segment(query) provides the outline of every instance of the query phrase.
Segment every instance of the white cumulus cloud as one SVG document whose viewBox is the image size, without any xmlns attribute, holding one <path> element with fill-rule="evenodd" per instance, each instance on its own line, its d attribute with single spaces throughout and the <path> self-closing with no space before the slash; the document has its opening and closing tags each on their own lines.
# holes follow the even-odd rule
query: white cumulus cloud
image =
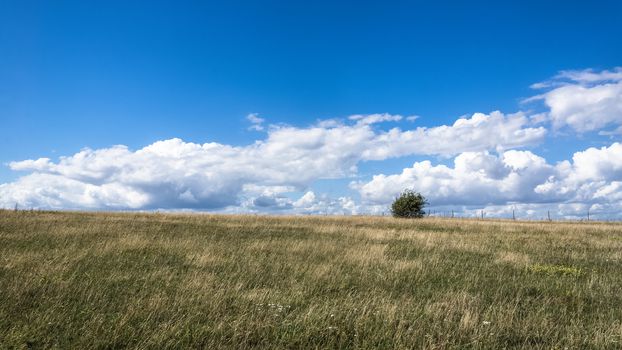
<svg viewBox="0 0 622 350">
<path fill-rule="evenodd" d="M 315 180 L 348 177 L 356 174 L 358 162 L 369 160 L 379 160 L 413 154 L 428 155 L 451 155 L 463 150 L 480 151 L 528 146 L 540 142 L 545 134 L 544 128 L 530 128 L 528 118 L 521 114 L 510 115 L 494 112 L 489 115 L 477 113 L 470 118 L 459 119 L 453 125 L 411 130 L 392 129 L 388 131 L 377 131 L 372 124 L 384 121 L 399 121 L 403 117 L 384 114 L 351 117 L 355 124 L 330 123 L 303 128 L 288 126 L 271 126 L 266 138 L 245 146 L 234 146 L 216 143 L 197 144 L 177 139 L 163 140 L 134 151 L 123 145 L 94 150 L 85 149 L 71 156 L 63 156 L 57 162 L 47 158 L 10 162 L 10 169 L 31 172 L 16 181 L 0 185 L 0 207 L 10 207 L 17 203 L 24 207 L 65 208 L 122 208 L 137 209 L 160 208 L 190 208 L 213 209 L 244 205 L 262 208 L 300 209 L 307 199 L 294 203 L 283 194 L 292 191 L 305 191 Z M 336 204 L 325 198 L 317 197 L 315 206 L 334 208 Z M 336 200 L 351 212 L 358 211 L 348 198 Z M 248 118 L 254 125 L 261 125 L 263 119 L 252 113 Z"/>
<path fill-rule="evenodd" d="M 531 126 L 529 118 L 522 113 L 507 115 L 496 111 L 489 114 L 475 113 L 469 118 L 460 118 L 451 125 L 445 125 L 431 128 L 421 127 L 411 130 L 392 129 L 384 133 L 377 135 L 371 148 L 367 149 L 365 153 L 365 159 L 379 160 L 399 156 L 414 154 L 421 154 L 451 156 L 465 151 L 502 150 L 534 145 L 542 141 L 546 134 L 546 129 L 541 126 L 537 127 Z"/>
<path fill-rule="evenodd" d="M 359 191 L 363 200 L 376 204 L 389 203 L 404 189 L 411 188 L 423 193 L 433 205 L 475 205 L 498 204 L 510 202 L 524 202 L 535 201 L 539 199 L 533 189 L 539 184 L 555 173 L 554 167 L 549 165 L 541 158 L 528 151 L 520 151 L 510 150 L 498 156 L 485 152 L 466 152 L 459 155 L 454 159 L 453 167 L 442 165 L 434 165 L 428 160 L 414 163 L 412 167 L 403 169 L 400 174 L 386 175 L 382 174 L 373 176 L 372 180 L 368 182 L 355 182 L 351 186 Z"/>
<path fill-rule="evenodd" d="M 614 143 L 607 147 L 591 148 L 575 153 L 571 161 L 563 161 L 553 165 L 529 151 L 510 150 L 497 155 L 486 152 L 466 152 L 457 156 L 452 167 L 444 165 L 434 165 L 429 161 L 415 162 L 412 167 L 406 168 L 399 174 L 385 175 L 375 175 L 369 182 L 352 182 L 351 187 L 359 191 L 363 200 L 367 203 L 388 205 L 403 189 L 410 188 L 423 193 L 434 206 L 474 206 L 478 208 L 498 208 L 490 211 L 502 213 L 517 207 L 527 210 L 526 205 L 531 206 L 532 214 L 538 213 L 534 208 L 539 208 L 540 212 L 546 208 L 554 207 L 558 216 L 573 217 L 573 213 L 587 210 L 592 207 L 603 212 L 618 214 L 622 211 L 622 144 Z"/>
<path fill-rule="evenodd" d="M 527 101 L 542 100 L 549 110 L 548 115 L 554 127 L 558 129 L 567 126 L 578 132 L 586 132 L 603 129 L 609 126 L 622 126 L 622 66 L 611 71 L 607 70 L 599 71 L 588 70 L 574 71 L 563 71 L 553 79 L 542 83 L 534 84 L 532 88 L 543 88 L 549 90 L 541 94 L 528 99 Z"/>
</svg>

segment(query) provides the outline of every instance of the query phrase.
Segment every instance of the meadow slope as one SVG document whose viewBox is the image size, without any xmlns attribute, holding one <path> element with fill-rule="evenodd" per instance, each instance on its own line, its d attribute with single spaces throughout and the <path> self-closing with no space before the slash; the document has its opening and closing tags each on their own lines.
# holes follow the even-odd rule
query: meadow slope
<svg viewBox="0 0 622 350">
<path fill-rule="evenodd" d="M 402 220 L 378 217 L 284 217 L 122 213 L 18 212 L 0 210 L 0 348 L 151 348 L 431 348 L 438 349 L 491 348 L 561 349 L 566 348 L 620 349 L 622 340 L 622 223 L 563 223 L 449 219 Z"/>
</svg>

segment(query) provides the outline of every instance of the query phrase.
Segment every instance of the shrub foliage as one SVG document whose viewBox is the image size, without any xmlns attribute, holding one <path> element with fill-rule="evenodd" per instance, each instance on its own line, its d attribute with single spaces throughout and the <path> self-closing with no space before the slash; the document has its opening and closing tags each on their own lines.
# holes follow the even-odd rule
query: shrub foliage
<svg viewBox="0 0 622 350">
<path fill-rule="evenodd" d="M 419 218 L 423 217 L 425 213 L 423 209 L 428 203 L 424 196 L 418 192 L 411 190 L 405 190 L 395 199 L 391 206 L 391 212 L 394 217 L 403 218 Z"/>
</svg>

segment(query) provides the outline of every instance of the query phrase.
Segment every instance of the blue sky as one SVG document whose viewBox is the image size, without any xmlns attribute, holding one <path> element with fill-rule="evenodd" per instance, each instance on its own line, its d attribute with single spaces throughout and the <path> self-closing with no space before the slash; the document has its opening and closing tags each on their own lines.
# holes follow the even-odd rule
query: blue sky
<svg viewBox="0 0 622 350">
<path fill-rule="evenodd" d="M 614 131 L 619 125 L 616 66 L 622 66 L 622 4 L 618 1 L 436 2 L 280 2 L 162 2 L 4 1 L 0 3 L 0 163 L 1 203 L 18 202 L 25 206 L 98 209 L 196 208 L 223 211 L 305 211 L 293 204 L 310 191 L 323 211 L 345 212 L 338 198 L 350 199 L 360 212 L 378 212 L 390 194 L 375 197 L 360 188 L 378 174 L 397 175 L 417 162 L 430 161 L 433 166 L 445 165 L 453 169 L 456 157 L 464 151 L 487 152 L 500 159 L 506 150 L 528 151 L 545 159 L 550 167 L 592 147 L 609 149 L 621 138 Z M 160 141 L 177 138 L 194 145 L 212 142 L 233 147 L 246 147 L 257 142 L 269 143 L 270 135 L 286 125 L 307 131 L 321 121 L 340 119 L 344 126 L 357 123 L 348 116 L 386 113 L 403 119 L 369 124 L 378 137 L 396 126 L 402 131 L 453 125 L 457 118 L 500 111 L 505 115 L 522 112 L 527 121 L 519 129 L 545 128 L 546 135 L 533 135 L 519 144 L 469 145 L 450 154 L 445 151 L 396 151 L 385 156 L 362 155 L 368 144 L 362 145 L 358 155 L 335 162 L 304 181 L 242 175 L 235 184 L 222 184 L 223 169 L 198 167 L 193 174 L 211 174 L 201 180 L 187 178 L 188 174 L 172 173 L 164 183 L 134 184 L 114 177 L 95 176 L 97 181 L 58 170 L 60 156 L 71 157 L 85 148 L 97 151 L 124 144 L 131 153 Z M 436 202 L 468 211 L 487 206 L 522 205 L 536 207 L 536 202 L 553 201 L 556 206 L 605 205 L 594 197 L 520 196 L 516 193 L 468 204 L 459 190 L 452 204 L 452 188 Z M 553 98 L 561 84 L 591 89 L 612 88 L 605 107 L 582 105 L 581 123 L 572 120 L 576 115 L 556 113 Z M 100 188 L 104 183 L 135 191 L 142 201 L 125 200 Z M 68 195 L 63 179 L 98 188 Z M 555 77 L 569 71 L 586 73 L 600 74 L 598 79 Z M 616 188 L 619 173 L 591 179 Z M 18 161 L 51 158 L 47 166 L 28 166 Z M 254 112 L 264 120 L 256 131 L 247 117 Z M 423 176 L 400 181 L 400 185 L 417 188 Z M 262 197 L 282 206 L 253 206 L 252 202 Z M 287 189 L 248 190 L 249 186 L 291 186 Z M 531 89 L 532 84 L 554 80 L 556 85 L 541 89 Z M 550 98 L 524 102 L 531 97 L 551 92 Z M 101 190 L 106 192 L 86 201 L 77 200 Z M 172 200 L 186 193 L 197 201 Z M 212 188 L 215 192 L 201 195 L 196 187 Z M 180 192 L 159 199 L 158 191 Z M 605 120 L 595 128 L 587 119 Z M 572 210 L 559 209 L 560 215 L 573 216 Z M 170 160 L 159 159 L 165 169 L 170 169 Z M 536 186 L 513 189 L 532 193 Z M 335 169 L 344 164 L 354 165 L 356 169 Z M 254 166 L 272 169 L 268 161 Z M 105 171 L 127 174 L 127 168 Z M 563 181 L 562 170 L 556 168 L 555 175 Z M 114 160 L 94 159 L 97 164 Z"/>
</svg>

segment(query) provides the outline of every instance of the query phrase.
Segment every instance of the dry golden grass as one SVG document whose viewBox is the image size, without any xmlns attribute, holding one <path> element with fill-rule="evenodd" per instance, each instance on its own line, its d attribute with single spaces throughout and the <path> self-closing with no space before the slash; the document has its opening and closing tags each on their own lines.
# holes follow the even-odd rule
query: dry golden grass
<svg viewBox="0 0 622 350">
<path fill-rule="evenodd" d="M 559 349 L 568 348 L 618 349 L 622 347 L 622 225 L 617 223 L 519 222 L 495 220 L 441 219 L 403 220 L 379 217 L 281 217 L 178 214 L 35 212 L 0 211 L 0 348 L 137 348 L 421 348 L 438 349 L 489 348 Z"/>
</svg>

